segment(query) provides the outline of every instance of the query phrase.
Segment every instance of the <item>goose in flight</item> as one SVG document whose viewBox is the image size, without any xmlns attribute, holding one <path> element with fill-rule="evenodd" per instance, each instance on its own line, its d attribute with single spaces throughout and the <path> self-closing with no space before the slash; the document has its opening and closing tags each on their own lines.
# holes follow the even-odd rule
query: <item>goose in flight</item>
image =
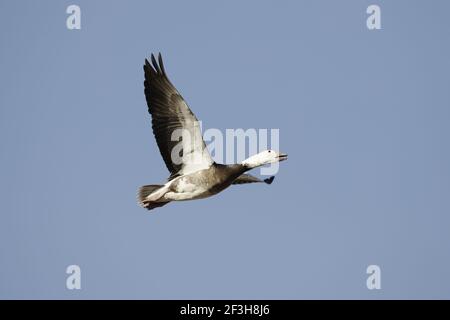
<svg viewBox="0 0 450 320">
<path fill-rule="evenodd" d="M 162 157 L 170 173 L 168 180 L 165 184 L 157 185 L 146 185 L 139 188 L 138 199 L 140 205 L 149 210 L 163 206 L 172 201 L 180 201 L 206 198 L 221 192 L 232 184 L 259 183 L 264 182 L 268 184 L 272 183 L 274 177 L 262 180 L 244 172 L 263 165 L 282 161 L 287 159 L 287 155 L 270 150 L 266 150 L 250 157 L 238 164 L 226 165 L 216 163 L 211 157 L 203 140 L 199 122 L 188 106 L 183 98 L 167 77 L 162 58 L 160 53 L 157 61 L 152 53 L 150 63 L 146 58 L 144 66 L 145 79 L 144 84 L 148 110 L 151 115 L 153 132 Z"/>
</svg>

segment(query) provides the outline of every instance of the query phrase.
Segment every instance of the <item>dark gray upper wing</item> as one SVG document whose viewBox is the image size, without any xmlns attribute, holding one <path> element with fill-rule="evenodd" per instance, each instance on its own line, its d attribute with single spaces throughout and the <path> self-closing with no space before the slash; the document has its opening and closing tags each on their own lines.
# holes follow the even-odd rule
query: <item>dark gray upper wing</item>
<svg viewBox="0 0 450 320">
<path fill-rule="evenodd" d="M 151 56 L 151 65 L 146 58 L 144 67 L 145 79 L 144 83 L 145 89 L 145 94 L 149 112 L 152 117 L 152 126 L 154 135 L 161 154 L 166 165 L 171 174 L 171 178 L 181 174 L 184 174 L 208 168 L 212 165 L 213 161 L 208 152 L 201 133 L 199 122 L 175 87 L 171 83 L 166 74 L 160 53 L 157 62 L 153 54 Z"/>
<path fill-rule="evenodd" d="M 274 178 L 274 176 L 271 177 L 266 179 L 262 180 L 249 174 L 243 174 L 234 180 L 232 184 L 238 184 L 257 183 L 261 183 L 263 182 L 267 184 L 271 184 L 273 182 Z"/>
</svg>

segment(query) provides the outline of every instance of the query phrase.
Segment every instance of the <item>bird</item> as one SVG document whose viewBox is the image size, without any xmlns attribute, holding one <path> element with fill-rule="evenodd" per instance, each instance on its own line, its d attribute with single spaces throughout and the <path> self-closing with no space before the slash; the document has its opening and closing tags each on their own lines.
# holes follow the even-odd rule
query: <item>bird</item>
<svg viewBox="0 0 450 320">
<path fill-rule="evenodd" d="M 216 163 L 211 157 L 204 142 L 198 120 L 181 95 L 169 79 L 165 70 L 161 53 L 158 54 L 158 61 L 152 52 L 150 62 L 146 58 L 144 64 L 144 91 L 148 109 L 151 116 L 153 133 L 161 155 L 170 174 L 167 182 L 163 184 L 145 185 L 138 189 L 138 202 L 140 206 L 149 210 L 164 206 L 173 201 L 181 201 L 207 198 L 217 194 L 233 184 L 261 183 L 272 184 L 274 176 L 262 180 L 245 172 L 267 164 L 283 161 L 287 159 L 287 155 L 273 150 L 265 150 L 238 163 L 228 165 Z M 176 132 L 179 139 L 173 137 Z"/>
</svg>

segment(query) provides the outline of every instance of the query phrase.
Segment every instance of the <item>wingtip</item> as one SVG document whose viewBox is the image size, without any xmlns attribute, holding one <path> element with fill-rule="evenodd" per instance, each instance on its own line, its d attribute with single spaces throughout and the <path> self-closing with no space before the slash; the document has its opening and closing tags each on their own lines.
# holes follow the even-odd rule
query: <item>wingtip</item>
<svg viewBox="0 0 450 320">
<path fill-rule="evenodd" d="M 163 75 L 165 76 L 166 74 L 164 66 L 162 56 L 160 51 L 158 54 L 158 60 L 160 69 Z"/>
<path fill-rule="evenodd" d="M 265 183 L 271 185 L 274 180 L 275 176 L 271 176 L 270 178 L 264 179 L 264 181 Z"/>
<path fill-rule="evenodd" d="M 157 56 L 158 60 L 156 58 L 154 53 L 151 53 L 150 58 L 150 59 L 145 58 L 144 66 L 144 70 L 148 69 L 152 74 L 154 73 L 162 75 L 166 75 L 162 58 L 161 52 L 159 52 Z"/>
<path fill-rule="evenodd" d="M 160 69 L 155 57 L 153 53 L 152 52 L 151 57 L 152 64 L 157 73 L 160 73 Z"/>
</svg>

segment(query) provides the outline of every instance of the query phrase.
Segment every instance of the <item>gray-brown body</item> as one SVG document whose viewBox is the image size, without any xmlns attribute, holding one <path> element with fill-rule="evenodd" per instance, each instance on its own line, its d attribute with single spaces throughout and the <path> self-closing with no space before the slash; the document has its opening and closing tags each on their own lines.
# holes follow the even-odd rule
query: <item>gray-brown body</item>
<svg viewBox="0 0 450 320">
<path fill-rule="evenodd" d="M 176 178 L 168 186 L 169 190 L 165 197 L 166 200 L 189 200 L 205 198 L 216 194 L 222 191 L 228 187 L 243 173 L 248 170 L 244 166 L 239 164 L 231 165 L 224 165 L 215 163 L 210 168 L 202 170 Z M 186 199 L 181 195 L 186 194 Z"/>
</svg>

